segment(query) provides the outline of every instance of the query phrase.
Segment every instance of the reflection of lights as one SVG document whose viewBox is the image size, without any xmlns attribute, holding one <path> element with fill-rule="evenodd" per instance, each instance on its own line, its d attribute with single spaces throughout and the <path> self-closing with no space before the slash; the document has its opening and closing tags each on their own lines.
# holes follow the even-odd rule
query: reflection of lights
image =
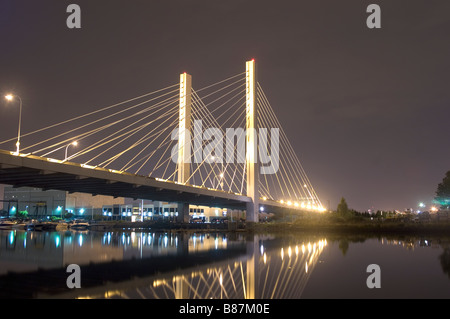
<svg viewBox="0 0 450 319">
<path fill-rule="evenodd" d="M 285 249 L 281 248 L 281 257 L 282 261 L 284 257 L 284 250 Z"/>
<path fill-rule="evenodd" d="M 260 250 L 261 256 L 264 252 L 264 247 L 262 244 L 260 247 Z"/>
<path fill-rule="evenodd" d="M 82 246 L 83 242 L 83 238 L 81 234 L 80 234 L 78 239 L 78 243 L 80 247 Z"/>
<path fill-rule="evenodd" d="M 305 262 L 305 271 L 307 274 L 308 270 L 308 264 L 309 263 Z"/>
<path fill-rule="evenodd" d="M 264 264 L 266 264 L 267 260 L 267 256 L 265 252 L 264 251 L 263 258 Z"/>
<path fill-rule="evenodd" d="M 13 231 L 11 231 L 10 234 L 9 239 L 9 243 L 12 244 L 14 243 L 15 235 Z"/>
</svg>

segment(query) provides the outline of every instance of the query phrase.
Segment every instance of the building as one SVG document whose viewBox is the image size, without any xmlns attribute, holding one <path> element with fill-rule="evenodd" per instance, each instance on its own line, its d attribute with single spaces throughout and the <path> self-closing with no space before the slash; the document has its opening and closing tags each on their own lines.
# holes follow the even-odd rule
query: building
<svg viewBox="0 0 450 319">
<path fill-rule="evenodd" d="M 9 186 L 4 186 L 4 200 L 13 203 L 9 208 L 8 216 L 14 216 L 17 212 L 26 211 L 30 217 L 36 217 L 40 218 L 54 216 L 64 218 L 69 213 L 76 217 L 87 218 L 91 219 L 98 215 L 102 216 L 103 206 L 109 204 L 124 204 L 125 198 L 114 198 L 110 196 L 106 196 L 100 195 L 94 196 L 90 194 L 82 193 L 69 193 L 65 191 L 53 190 L 48 190 L 44 191 L 39 188 L 26 187 L 16 188 Z"/>
<path fill-rule="evenodd" d="M 139 221 L 162 220 L 175 220 L 178 215 L 178 205 L 175 203 L 157 201 L 141 200 L 133 200 L 126 198 L 124 204 L 113 204 L 103 206 L 103 218 L 109 220 L 128 220 L 134 222 Z M 224 219 L 241 219 L 245 218 L 245 213 L 237 210 L 230 210 L 225 208 L 213 207 L 190 205 L 189 212 L 191 221 L 200 222 L 209 222 L 220 221 Z"/>
<path fill-rule="evenodd" d="M 111 220 L 123 220 L 135 222 L 154 220 L 175 220 L 178 215 L 178 204 L 158 201 L 144 200 L 136 200 L 128 198 L 99 195 L 94 195 L 83 193 L 70 193 L 65 191 L 51 190 L 44 191 L 39 188 L 23 187 L 19 188 L 15 188 L 11 186 L 4 186 L 4 200 L 10 202 L 8 216 L 14 216 L 21 211 L 26 211 L 30 217 L 43 218 L 48 218 L 52 216 L 63 218 L 68 216 L 76 218 Z M 189 211 L 191 220 L 197 222 L 211 222 L 229 218 L 235 220 L 246 218 L 243 211 L 224 209 L 226 208 L 190 205 Z"/>
</svg>

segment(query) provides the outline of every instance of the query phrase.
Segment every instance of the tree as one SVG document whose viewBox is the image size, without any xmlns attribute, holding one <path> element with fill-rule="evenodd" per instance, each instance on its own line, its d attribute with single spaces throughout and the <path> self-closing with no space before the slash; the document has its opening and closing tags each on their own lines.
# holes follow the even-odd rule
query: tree
<svg viewBox="0 0 450 319">
<path fill-rule="evenodd" d="M 450 207 L 450 171 L 447 171 L 447 172 L 442 182 L 438 185 L 436 193 L 435 200 L 441 205 L 441 209 L 449 209 Z"/>
<path fill-rule="evenodd" d="M 28 212 L 26 211 L 20 211 L 17 213 L 17 217 L 22 219 L 26 219 L 28 216 Z"/>
<path fill-rule="evenodd" d="M 337 207 L 337 213 L 343 216 L 347 216 L 349 213 L 349 211 L 348 206 L 344 197 L 342 197 L 340 202 Z"/>
</svg>

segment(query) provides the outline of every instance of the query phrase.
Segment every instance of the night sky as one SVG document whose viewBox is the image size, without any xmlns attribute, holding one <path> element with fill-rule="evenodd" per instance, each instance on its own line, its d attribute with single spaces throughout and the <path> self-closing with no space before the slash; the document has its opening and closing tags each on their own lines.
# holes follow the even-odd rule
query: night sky
<svg viewBox="0 0 450 319">
<path fill-rule="evenodd" d="M 345 197 L 350 207 L 362 211 L 372 208 L 386 210 L 412 208 L 416 209 L 419 202 L 430 204 L 438 184 L 450 168 L 449 126 L 450 112 L 450 2 L 446 0 L 398 1 L 325 0 L 321 1 L 209 0 L 198 1 L 78 0 L 0 0 L 0 93 L 14 92 L 23 98 L 22 129 L 24 133 L 121 101 L 177 83 L 181 72 L 192 74 L 195 87 L 199 88 L 245 71 L 245 61 L 255 58 L 258 66 L 258 78 L 322 203 L 335 209 L 341 197 Z M 17 135 L 18 112 L 2 98 L 0 105 L 0 141 Z M 81 29 L 70 29 L 66 26 L 67 6 L 76 2 L 81 8 Z M 377 3 L 381 9 L 381 29 L 369 29 L 366 24 L 367 5 Z"/>
</svg>

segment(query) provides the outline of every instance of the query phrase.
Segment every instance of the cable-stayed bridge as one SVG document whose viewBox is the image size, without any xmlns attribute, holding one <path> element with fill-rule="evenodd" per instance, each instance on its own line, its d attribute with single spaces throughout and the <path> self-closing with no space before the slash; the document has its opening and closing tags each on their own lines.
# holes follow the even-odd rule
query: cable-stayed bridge
<svg viewBox="0 0 450 319">
<path fill-rule="evenodd" d="M 261 207 L 271 209 L 286 208 L 303 211 L 323 211 L 323 207 L 272 107 L 262 87 L 256 78 L 256 64 L 254 60 L 246 62 L 245 71 L 199 89 L 194 89 L 191 75 L 184 73 L 180 75 L 180 82 L 152 92 L 148 93 L 20 135 L 0 142 L 0 148 L 8 149 L 16 141 L 17 151 L 0 151 L 0 183 L 21 187 L 26 186 L 103 195 L 174 202 L 178 203 L 178 214 L 180 221 L 189 221 L 189 204 L 246 210 L 247 221 L 256 222 Z"/>
</svg>

